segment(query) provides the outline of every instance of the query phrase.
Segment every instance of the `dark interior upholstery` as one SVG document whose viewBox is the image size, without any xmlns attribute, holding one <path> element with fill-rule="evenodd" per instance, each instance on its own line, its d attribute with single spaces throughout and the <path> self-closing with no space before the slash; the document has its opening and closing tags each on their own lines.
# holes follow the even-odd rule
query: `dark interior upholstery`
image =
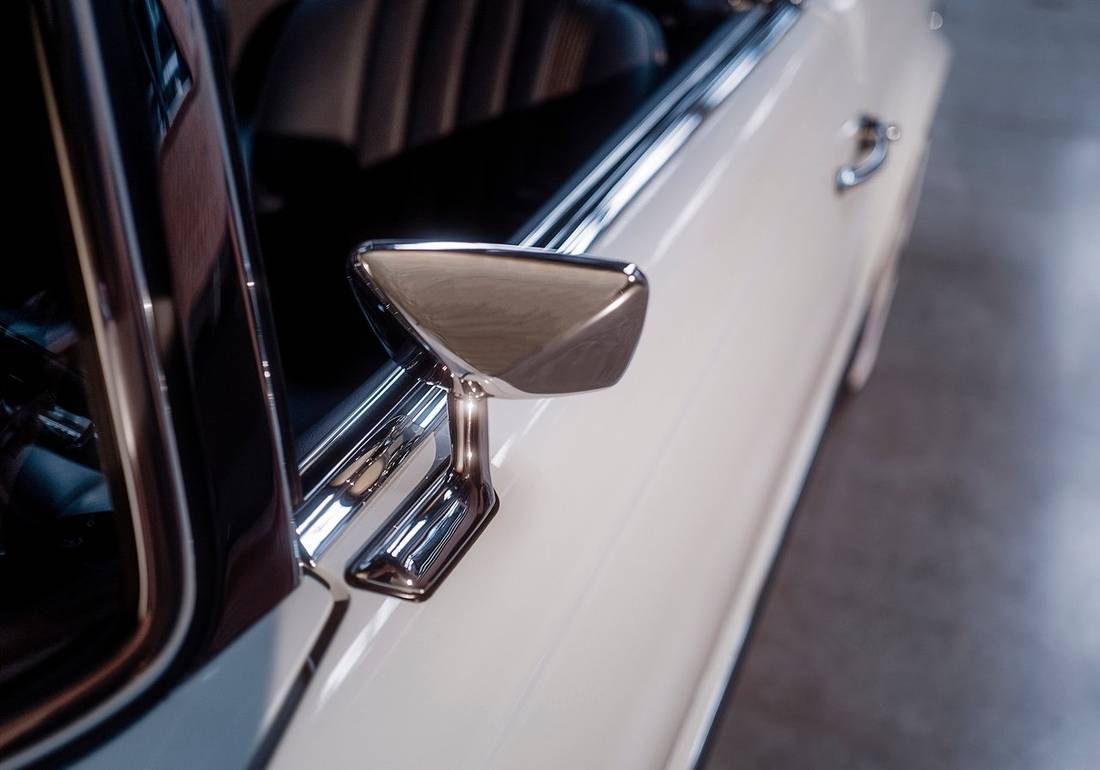
<svg viewBox="0 0 1100 770">
<path fill-rule="evenodd" d="M 455 133 L 459 129 L 531 107 L 636 69 L 662 65 L 665 59 L 660 30 L 653 18 L 618 0 L 589 0 L 466 2 L 313 0 L 300 5 L 292 15 L 271 62 L 259 110 L 257 132 L 273 136 L 327 141 L 348 149 L 362 168 Z"/>
</svg>

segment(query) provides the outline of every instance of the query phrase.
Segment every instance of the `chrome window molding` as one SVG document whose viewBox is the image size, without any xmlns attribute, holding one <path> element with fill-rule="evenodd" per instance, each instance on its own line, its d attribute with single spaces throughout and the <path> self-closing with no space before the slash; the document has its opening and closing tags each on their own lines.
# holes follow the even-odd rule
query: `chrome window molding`
<svg viewBox="0 0 1100 770">
<path fill-rule="evenodd" d="M 521 240 L 521 245 L 536 245 L 573 254 L 585 253 L 615 219 L 686 143 L 710 113 L 723 104 L 796 20 L 800 12 L 799 6 L 783 2 L 769 8 L 757 7 L 732 22 L 730 31 L 720 39 L 720 44 L 683 78 L 643 120 L 636 130 L 646 127 L 644 134 L 634 142 L 617 146 L 549 215 Z M 548 220 L 556 220 L 547 228 Z"/>
<path fill-rule="evenodd" d="M 164 374 L 156 347 L 150 295 L 141 263 L 134 221 L 127 203 L 128 192 L 89 0 L 69 4 L 77 40 L 79 64 L 88 77 L 84 83 L 90 122 L 96 127 L 98 156 L 95 161 L 108 214 L 102 224 L 113 249 L 110 259 L 96 249 L 90 215 L 71 161 L 72 150 L 63 127 L 38 15 L 32 15 L 32 33 L 77 254 L 115 439 L 115 445 L 135 534 L 140 587 L 136 636 L 94 674 L 71 688 L 106 688 L 125 667 L 142 663 L 120 686 L 67 723 L 3 759 L 0 768 L 17 767 L 39 762 L 124 710 L 163 676 L 180 651 L 193 617 L 196 600 L 196 579 L 183 478 L 164 387 Z M 164 574 L 172 565 L 164 562 L 167 556 L 177 564 L 173 574 Z M 122 307 L 112 307 L 110 297 L 123 297 Z M 122 270 L 111 264 L 114 257 L 125 266 Z M 68 690 L 47 703 L 70 696 Z M 163 617 L 167 608 L 175 609 L 170 618 Z M 82 701 L 92 693 L 81 692 Z"/>
<path fill-rule="evenodd" d="M 370 402 L 360 410 L 364 416 L 373 415 L 374 421 L 360 441 L 356 442 L 344 461 L 333 468 L 299 511 L 296 527 L 300 547 L 309 560 L 315 560 L 342 531 L 351 519 L 412 452 L 446 426 L 447 392 L 440 387 L 427 383 L 400 368 L 388 380 L 391 389 L 397 384 L 413 386 L 392 395 L 389 409 L 383 412 L 381 405 Z M 438 447 L 425 481 L 438 476 L 447 466 L 447 454 Z M 422 484 L 414 482 L 410 495 L 418 490 Z"/>
<path fill-rule="evenodd" d="M 713 111 L 723 104 L 799 18 L 801 2 L 781 0 L 732 16 L 636 114 L 635 118 L 608 142 L 591 163 L 563 187 L 564 193 L 544 206 L 511 240 L 519 246 L 556 249 L 573 255 L 585 252 L 672 158 Z M 299 543 L 307 560 L 316 560 L 363 507 L 384 479 L 355 493 L 339 492 L 329 485 L 372 452 L 382 435 L 381 428 L 399 418 L 432 412 L 431 428 L 416 435 L 407 451 L 396 458 L 398 463 L 433 432 L 446 443 L 445 391 L 418 380 L 415 372 L 394 366 L 383 374 L 378 390 L 373 392 L 299 464 L 306 497 L 295 518 Z M 438 453 L 430 475 L 421 482 L 430 483 L 446 470 L 446 456 Z M 415 485 L 407 490 L 406 501 L 422 487 Z"/>
</svg>

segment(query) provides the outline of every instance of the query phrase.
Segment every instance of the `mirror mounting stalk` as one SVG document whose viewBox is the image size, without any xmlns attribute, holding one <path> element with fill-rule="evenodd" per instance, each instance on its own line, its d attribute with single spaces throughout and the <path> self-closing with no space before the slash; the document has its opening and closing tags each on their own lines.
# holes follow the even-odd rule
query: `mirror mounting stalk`
<svg viewBox="0 0 1100 770">
<path fill-rule="evenodd" d="M 621 377 L 637 345 L 647 307 L 648 290 L 645 278 L 635 265 L 542 250 L 483 244 L 379 242 L 364 244 L 352 258 L 351 279 L 367 318 L 378 329 L 394 316 L 416 341 L 443 365 L 448 396 L 451 456 L 447 471 L 385 524 L 350 563 L 346 577 L 352 585 L 412 600 L 427 599 L 495 512 L 499 501 L 491 483 L 487 403 L 490 396 L 517 398 L 555 395 L 609 387 Z"/>
</svg>

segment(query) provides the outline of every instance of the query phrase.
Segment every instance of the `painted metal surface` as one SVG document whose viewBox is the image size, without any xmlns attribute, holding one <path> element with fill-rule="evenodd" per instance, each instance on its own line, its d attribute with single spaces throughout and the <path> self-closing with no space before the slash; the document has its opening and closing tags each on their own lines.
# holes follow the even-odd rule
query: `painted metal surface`
<svg viewBox="0 0 1100 770">
<path fill-rule="evenodd" d="M 136 543 L 136 631 L 115 657 L 79 681 L 20 714 L 0 741 L 21 751 L 4 759 L 14 766 L 44 759 L 54 764 L 74 741 L 101 735 L 138 701 L 221 650 L 296 588 L 300 577 L 287 524 L 290 500 L 271 379 L 270 354 L 259 331 L 262 301 L 248 253 L 215 72 L 195 5 L 179 0 L 124 5 L 81 2 L 35 4 L 33 32 L 68 209 L 76 249 L 83 292 L 88 306 L 119 465 L 113 498 L 126 499 Z M 131 87 L 147 76 L 150 90 Z"/>
<path fill-rule="evenodd" d="M 636 262 L 651 280 L 650 315 L 633 363 L 616 389 L 562 399 L 493 403 L 491 444 L 501 512 L 429 603 L 415 604 L 366 593 L 354 594 L 348 615 L 273 758 L 276 768 L 323 764 L 375 767 L 688 767 L 694 762 L 821 430 L 873 282 L 876 231 L 888 231 L 890 206 L 869 203 L 885 194 L 879 178 L 842 197 L 834 191 L 834 170 L 852 159 L 857 116 L 872 109 L 901 124 L 927 122 L 931 115 L 893 114 L 868 100 L 890 71 L 872 70 L 861 40 L 871 32 L 847 14 L 871 13 L 858 3 L 808 4 L 801 19 L 591 246 L 593 253 Z M 321 566 L 339 572 L 400 499 L 384 487 L 321 557 Z M 926 27 L 885 24 L 882 50 L 906 50 L 938 80 L 944 54 Z M 437 456 L 429 441 L 418 448 L 398 474 L 423 472 Z M 880 179 L 910 167 L 892 160 Z"/>
<path fill-rule="evenodd" d="M 318 581 L 306 576 L 296 590 L 209 663 L 119 735 L 73 766 L 85 770 L 126 767 L 171 768 L 243 768 L 252 765 L 277 739 L 284 707 L 308 681 L 314 661 L 310 659 L 324 642 L 328 624 L 338 619 L 333 594 Z"/>
</svg>

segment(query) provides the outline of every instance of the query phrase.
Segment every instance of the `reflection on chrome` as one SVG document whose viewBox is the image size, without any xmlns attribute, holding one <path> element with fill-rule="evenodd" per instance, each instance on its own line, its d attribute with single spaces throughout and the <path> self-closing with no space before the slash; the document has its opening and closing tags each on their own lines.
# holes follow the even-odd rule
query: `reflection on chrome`
<svg viewBox="0 0 1100 770">
<path fill-rule="evenodd" d="M 584 256 L 490 244 L 381 242 L 364 244 L 352 259 L 352 278 L 367 314 L 390 312 L 441 366 L 431 377 L 449 376 L 450 465 L 445 474 L 396 514 L 366 545 L 348 568 L 347 579 L 353 585 L 412 600 L 427 598 L 496 511 L 498 502 L 490 477 L 487 400 L 490 396 L 525 397 L 570 393 L 609 387 L 623 375 L 640 337 L 648 301 L 648 283 L 636 265 Z M 375 442 L 359 459 L 332 479 L 336 485 L 354 484 L 366 477 L 365 490 L 378 483 L 372 467 L 399 463 L 403 449 L 424 433 L 413 415 L 380 430 Z"/>
<path fill-rule="evenodd" d="M 433 359 L 443 364 L 451 375 L 491 396 L 517 398 L 573 393 L 611 386 L 622 375 L 633 353 L 644 318 L 648 295 L 645 278 L 635 265 L 582 255 L 564 255 L 555 251 L 495 244 L 376 241 L 361 246 L 351 261 L 352 280 L 368 318 L 380 328 L 391 313 Z"/>
<path fill-rule="evenodd" d="M 572 190 L 514 239 L 523 247 L 544 247 L 576 253 L 589 247 L 671 159 L 714 109 L 730 96 L 775 43 L 795 22 L 801 10 L 794 3 L 778 2 L 768 7 L 754 7 L 732 21 L 715 45 L 691 65 L 690 71 L 673 83 Z M 413 443 L 442 430 L 446 397 L 442 391 L 415 380 L 416 374 L 395 366 L 361 406 L 305 457 L 300 466 L 307 500 L 296 516 L 301 543 L 308 556 L 316 559 L 384 482 L 381 465 L 373 464 L 369 472 L 363 469 L 381 438 L 376 421 L 393 414 L 409 414 L 418 389 L 431 389 L 435 411 L 423 410 L 423 431 Z M 345 472 L 356 473 L 361 485 L 353 491 L 349 482 L 338 494 L 328 484 L 331 475 Z M 441 458 L 422 481 L 433 489 L 447 485 Z M 442 240 L 419 245 L 447 251 L 468 245 Z M 484 384 L 492 391 L 502 387 L 490 376 Z M 397 467 L 391 458 L 387 475 Z M 397 462 L 408 453 L 396 455 Z"/>
<path fill-rule="evenodd" d="M 428 598 L 441 579 L 496 511 L 498 500 L 489 478 L 487 419 L 487 394 L 457 383 L 447 400 L 450 413 L 451 465 L 447 472 L 378 532 L 349 567 L 347 578 L 352 585 L 376 590 L 405 599 L 418 600 Z"/>
<path fill-rule="evenodd" d="M 446 398 L 444 390 L 424 385 L 403 402 L 395 414 L 377 425 L 353 456 L 312 498 L 300 514 L 296 529 L 301 547 L 309 558 L 316 559 L 319 555 L 410 453 L 444 421 Z"/>
</svg>

